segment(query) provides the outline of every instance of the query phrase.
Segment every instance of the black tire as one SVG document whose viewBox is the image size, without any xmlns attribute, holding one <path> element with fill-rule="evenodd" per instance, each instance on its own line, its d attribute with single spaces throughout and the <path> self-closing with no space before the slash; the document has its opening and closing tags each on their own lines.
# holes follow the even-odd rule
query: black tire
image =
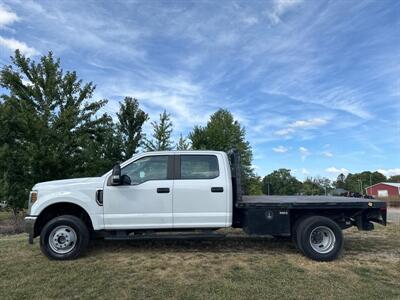
<svg viewBox="0 0 400 300">
<path fill-rule="evenodd" d="M 301 245 L 298 244 L 297 237 L 297 233 L 299 230 L 300 232 L 299 227 L 302 223 L 303 225 L 303 221 L 308 218 L 310 217 L 308 216 L 305 216 L 301 217 L 297 220 L 296 221 L 293 227 L 292 232 L 291 238 L 297 250 L 299 250 L 302 254 L 303 252 L 303 248 L 302 250 Z"/>
<path fill-rule="evenodd" d="M 64 215 L 55 218 L 49 221 L 43 228 L 40 235 L 40 246 L 42 251 L 49 259 L 60 260 L 70 260 L 75 259 L 82 255 L 85 251 L 87 247 L 89 240 L 90 236 L 88 228 L 82 220 L 75 216 L 69 215 Z M 68 236 L 68 232 L 73 232 L 74 237 L 74 242 L 65 243 L 67 248 L 63 249 L 60 248 L 58 252 L 54 250 L 55 247 L 54 242 L 50 241 L 49 237 L 54 231 L 56 234 L 58 229 L 61 235 L 64 235 L 62 229 L 64 228 Z M 60 253 L 60 252 L 68 250 L 68 252 L 64 253 Z M 68 249 L 71 247 L 69 251 Z"/>
<path fill-rule="evenodd" d="M 339 225 L 331 219 L 321 216 L 312 216 L 301 221 L 297 227 L 296 232 L 297 245 L 298 245 L 300 251 L 306 256 L 317 261 L 331 261 L 336 259 L 341 253 L 344 241 L 342 231 Z"/>
</svg>

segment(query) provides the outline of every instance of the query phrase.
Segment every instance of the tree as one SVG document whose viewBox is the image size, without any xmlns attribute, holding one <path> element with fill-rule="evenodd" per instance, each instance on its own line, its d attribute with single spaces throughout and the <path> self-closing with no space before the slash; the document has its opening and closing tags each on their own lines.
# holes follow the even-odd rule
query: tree
<svg viewBox="0 0 400 300">
<path fill-rule="evenodd" d="M 165 110 L 160 116 L 160 121 L 158 122 L 153 121 L 151 124 L 153 128 L 153 132 L 152 136 L 154 138 L 150 140 L 145 138 L 144 146 L 147 151 L 155 151 L 172 150 L 173 146 L 172 145 L 171 137 L 173 124 L 170 120 L 170 115 Z"/>
<path fill-rule="evenodd" d="M 400 183 L 400 175 L 393 175 L 395 176 L 391 176 L 388 180 L 390 182 Z"/>
<path fill-rule="evenodd" d="M 124 159 L 129 159 L 131 156 L 136 153 L 137 149 L 140 145 L 142 138 L 143 138 L 142 129 L 144 122 L 148 120 L 148 115 L 143 111 L 139 107 L 138 100 L 131 97 L 125 97 L 124 102 L 120 104 L 120 109 L 117 115 L 119 122 L 117 126 L 118 131 L 122 134 Z"/>
<path fill-rule="evenodd" d="M 387 179 L 384 175 L 376 171 L 376 172 L 365 171 L 361 173 L 349 174 L 347 175 L 345 182 L 346 186 L 346 190 L 350 191 L 351 192 L 357 192 L 362 194 L 366 191 L 365 190 L 366 187 L 377 183 L 386 181 Z"/>
<path fill-rule="evenodd" d="M 180 137 L 178 143 L 176 145 L 176 149 L 179 150 L 190 150 L 191 146 L 190 148 L 190 142 L 180 134 Z"/>
<path fill-rule="evenodd" d="M 301 194 L 306 195 L 327 195 L 328 193 L 331 189 L 331 183 L 329 179 L 325 178 L 308 178 L 302 183 L 301 190 Z"/>
<path fill-rule="evenodd" d="M 340 174 L 339 174 L 335 183 L 334 184 L 337 189 L 339 188 L 344 189 L 345 189 L 346 185 L 345 182 L 346 176 L 342 173 Z"/>
<path fill-rule="evenodd" d="M 51 52 L 41 57 L 39 62 L 32 61 L 17 50 L 11 59 L 12 65 L 4 66 L 0 72 L 0 85 L 8 92 L 1 95 L 1 103 L 0 116 L 1 121 L 0 140 L 0 162 L 1 172 L 0 189 L 3 197 L 16 213 L 23 208 L 32 185 L 37 182 L 79 176 L 85 176 L 102 171 L 98 162 L 107 155 L 102 146 L 102 134 L 109 129 L 111 118 L 105 114 L 100 115 L 98 110 L 106 104 L 107 100 L 95 101 L 91 100 L 95 86 L 90 82 L 84 84 L 77 76 L 76 72 L 63 72 L 60 65 L 60 60 L 54 58 Z M 87 168 L 87 164 L 91 164 L 91 168 Z M 92 158 L 89 163 L 87 157 Z"/>
<path fill-rule="evenodd" d="M 251 195 L 261 195 L 263 194 L 262 187 L 262 181 L 260 177 L 258 176 L 253 176 L 249 178 L 248 183 L 248 194 Z"/>
<path fill-rule="evenodd" d="M 23 132 L 29 132 L 29 125 L 28 116 L 14 113 L 19 104 L 14 101 L 9 101 L 5 103 L 0 103 L 0 167 L 1 171 L 0 184 L 0 199 L 5 200 L 9 206 L 13 211 L 14 215 L 18 214 L 19 210 L 25 206 L 30 188 L 34 183 L 30 175 L 31 171 L 31 158 L 29 154 L 30 145 L 26 143 L 23 137 Z"/>
<path fill-rule="evenodd" d="M 268 175 L 263 178 L 262 185 L 262 190 L 264 194 L 275 195 L 290 195 L 299 194 L 301 186 L 301 182 L 296 179 L 295 177 L 290 174 L 290 170 L 282 168 L 274 171 Z"/>
<path fill-rule="evenodd" d="M 220 109 L 213 114 L 205 127 L 195 126 L 189 136 L 193 149 L 214 150 L 223 151 L 227 152 L 234 148 L 238 149 L 241 157 L 242 177 L 244 193 L 249 194 L 252 178 L 255 177 L 254 171 L 251 165 L 252 157 L 252 151 L 249 142 L 245 140 L 245 129 L 240 125 L 238 121 L 234 120 L 233 115 L 228 110 Z"/>
</svg>

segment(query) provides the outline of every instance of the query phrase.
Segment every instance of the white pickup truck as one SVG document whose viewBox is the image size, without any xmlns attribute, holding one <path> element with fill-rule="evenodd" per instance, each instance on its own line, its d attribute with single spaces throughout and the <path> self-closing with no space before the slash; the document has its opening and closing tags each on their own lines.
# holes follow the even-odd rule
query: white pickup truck
<svg viewBox="0 0 400 300">
<path fill-rule="evenodd" d="M 229 227 L 242 228 L 246 234 L 265 236 L 291 237 L 297 247 L 304 255 L 315 260 L 328 261 L 337 258 L 343 246 L 343 237 L 342 230 L 356 225 L 360 230 L 373 230 L 373 222 L 386 225 L 386 202 L 376 200 L 339 197 L 313 196 L 242 196 L 240 176 L 240 157 L 237 151 L 232 151 L 228 156 L 225 152 L 211 151 L 167 151 L 138 154 L 100 177 L 61 180 L 39 183 L 35 185 L 30 193 L 28 215 L 25 219 L 30 244 L 39 234 L 41 249 L 49 258 L 63 260 L 76 258 L 84 252 L 91 238 L 100 238 L 116 240 L 124 240 L 166 238 L 183 238 L 187 239 L 221 237 L 225 236 L 215 230 Z"/>
</svg>

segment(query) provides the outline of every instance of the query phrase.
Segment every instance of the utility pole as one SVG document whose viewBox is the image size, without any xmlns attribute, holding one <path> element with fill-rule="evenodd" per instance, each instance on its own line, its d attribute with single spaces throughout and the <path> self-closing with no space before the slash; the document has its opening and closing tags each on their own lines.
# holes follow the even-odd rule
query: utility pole
<svg viewBox="0 0 400 300">
<path fill-rule="evenodd" d="M 363 191 L 362 179 L 358 179 L 358 180 L 360 184 L 360 191 L 362 195 L 364 194 Z"/>
</svg>

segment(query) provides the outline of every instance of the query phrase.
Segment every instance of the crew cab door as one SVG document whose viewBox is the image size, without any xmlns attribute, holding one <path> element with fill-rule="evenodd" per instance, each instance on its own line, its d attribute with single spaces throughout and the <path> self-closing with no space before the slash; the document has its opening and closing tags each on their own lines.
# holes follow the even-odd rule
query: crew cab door
<svg viewBox="0 0 400 300">
<path fill-rule="evenodd" d="M 228 209 L 229 194 L 225 171 L 222 156 L 217 154 L 187 154 L 175 156 L 175 173 L 173 203 L 173 216 L 174 228 L 190 228 L 201 227 L 206 228 L 227 226 L 228 218 Z"/>
<path fill-rule="evenodd" d="M 173 184 L 173 156 L 163 155 L 152 155 L 142 157 L 121 168 L 121 175 L 128 175 L 131 181 L 131 185 L 125 185 L 113 186 L 106 182 L 104 189 L 103 200 L 105 229 L 166 228 L 172 228 L 173 224 L 172 206 Z"/>
</svg>

